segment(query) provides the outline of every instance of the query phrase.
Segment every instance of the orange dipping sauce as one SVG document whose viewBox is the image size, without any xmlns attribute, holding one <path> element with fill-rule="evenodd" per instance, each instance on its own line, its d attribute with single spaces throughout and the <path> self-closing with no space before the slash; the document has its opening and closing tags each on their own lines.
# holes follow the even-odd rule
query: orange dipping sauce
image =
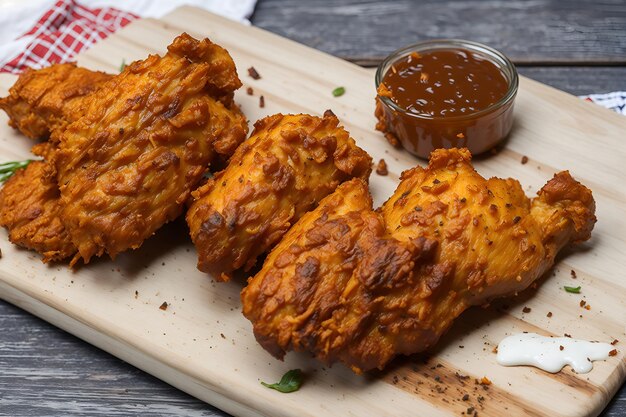
<svg viewBox="0 0 626 417">
<path fill-rule="evenodd" d="M 377 104 L 376 115 L 379 120 L 378 127 L 393 144 L 401 143 L 408 151 L 426 159 L 432 150 L 442 147 L 467 147 L 475 154 L 483 152 L 493 147 L 507 136 L 512 126 L 513 102 L 517 88 L 517 76 L 514 66 L 503 55 L 482 45 L 460 41 L 430 41 L 394 53 L 380 66 L 377 75 Z M 445 43 L 436 47 L 429 49 L 428 44 L 434 42 Z"/>
</svg>

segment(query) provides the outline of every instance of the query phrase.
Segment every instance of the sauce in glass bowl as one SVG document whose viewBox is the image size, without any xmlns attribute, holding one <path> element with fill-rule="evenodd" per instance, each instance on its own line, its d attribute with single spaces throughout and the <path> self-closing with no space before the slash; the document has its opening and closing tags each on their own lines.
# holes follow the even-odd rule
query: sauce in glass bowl
<svg viewBox="0 0 626 417">
<path fill-rule="evenodd" d="M 513 123 L 513 103 L 517 90 L 518 79 L 514 66 L 505 56 L 490 48 L 473 42 L 453 40 L 423 42 L 395 52 L 388 57 L 379 67 L 376 75 L 377 99 L 376 115 L 379 121 L 376 128 L 382 131 L 392 144 L 402 144 L 409 152 L 426 159 L 432 150 L 439 148 L 466 147 L 474 154 L 485 152 L 507 137 Z"/>
</svg>

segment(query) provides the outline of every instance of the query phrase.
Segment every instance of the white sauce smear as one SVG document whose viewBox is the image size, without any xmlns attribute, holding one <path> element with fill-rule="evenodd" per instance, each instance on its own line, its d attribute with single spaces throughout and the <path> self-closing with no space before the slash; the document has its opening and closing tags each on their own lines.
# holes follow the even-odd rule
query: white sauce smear
<svg viewBox="0 0 626 417">
<path fill-rule="evenodd" d="M 597 360 L 604 360 L 608 358 L 610 353 L 614 348 L 611 344 L 579 340 L 566 337 L 547 337 L 532 333 L 523 333 L 506 337 L 499 343 L 497 351 L 497 362 L 501 365 L 507 366 L 528 365 L 536 367 L 551 373 L 559 372 L 566 365 L 570 365 L 576 373 L 586 373 L 592 370 L 593 366 L 592 361 Z"/>
</svg>

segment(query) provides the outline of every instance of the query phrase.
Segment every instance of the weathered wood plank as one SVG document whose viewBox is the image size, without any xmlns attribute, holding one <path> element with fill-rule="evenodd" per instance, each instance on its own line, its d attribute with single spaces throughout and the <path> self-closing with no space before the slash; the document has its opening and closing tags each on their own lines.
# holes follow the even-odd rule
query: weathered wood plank
<svg viewBox="0 0 626 417">
<path fill-rule="evenodd" d="M 586 66 L 574 67 L 552 66 L 541 67 L 535 66 L 518 66 L 518 72 L 522 75 L 575 95 L 585 95 L 593 93 L 601 93 L 626 89 L 626 66 L 610 67 L 600 67 Z"/>
<path fill-rule="evenodd" d="M 343 1 L 323 0 L 304 2 L 297 0 L 262 0 L 258 5 L 252 20 L 255 25 L 340 57 L 361 63 L 369 63 L 381 59 L 395 49 L 417 41 L 432 38 L 463 38 L 483 42 L 501 50 L 517 63 L 613 63 L 626 63 L 626 3 L 622 0 L 573 1 L 545 0 L 469 0 L 375 1 L 347 0 Z"/>
<path fill-rule="evenodd" d="M 176 389 L 152 376 L 5 302 L 0 300 L 0 392 L 0 415 L 11 416 L 64 416 L 68 415 L 97 416 L 147 415 L 168 417 L 191 416 L 228 416 L 219 410 Z"/>
</svg>

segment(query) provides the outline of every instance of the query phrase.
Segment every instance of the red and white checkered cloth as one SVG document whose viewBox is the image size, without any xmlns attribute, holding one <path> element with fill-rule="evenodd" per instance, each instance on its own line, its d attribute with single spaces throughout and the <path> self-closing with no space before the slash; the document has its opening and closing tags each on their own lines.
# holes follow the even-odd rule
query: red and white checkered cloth
<svg viewBox="0 0 626 417">
<path fill-rule="evenodd" d="M 250 23 L 247 19 L 253 12 L 257 0 L 169 0 L 165 1 L 141 0 L 24 0 L 4 2 L 0 0 L 0 72 L 8 72 L 19 74 L 26 66 L 38 69 L 51 64 L 72 61 L 75 55 L 139 17 L 148 17 L 157 18 L 182 5 L 191 5 L 205 9 L 244 23 Z"/>
<path fill-rule="evenodd" d="M 138 17 L 135 14 L 108 7 L 104 8 L 89 8 L 79 4 L 74 0 L 58 0 L 51 9 L 49 9 L 23 37 L 29 36 L 34 38 L 20 54 L 11 59 L 0 68 L 0 72 L 20 73 L 24 67 L 41 68 L 51 64 L 70 61 L 75 55 L 88 48 L 97 41 L 105 38 Z"/>
</svg>

